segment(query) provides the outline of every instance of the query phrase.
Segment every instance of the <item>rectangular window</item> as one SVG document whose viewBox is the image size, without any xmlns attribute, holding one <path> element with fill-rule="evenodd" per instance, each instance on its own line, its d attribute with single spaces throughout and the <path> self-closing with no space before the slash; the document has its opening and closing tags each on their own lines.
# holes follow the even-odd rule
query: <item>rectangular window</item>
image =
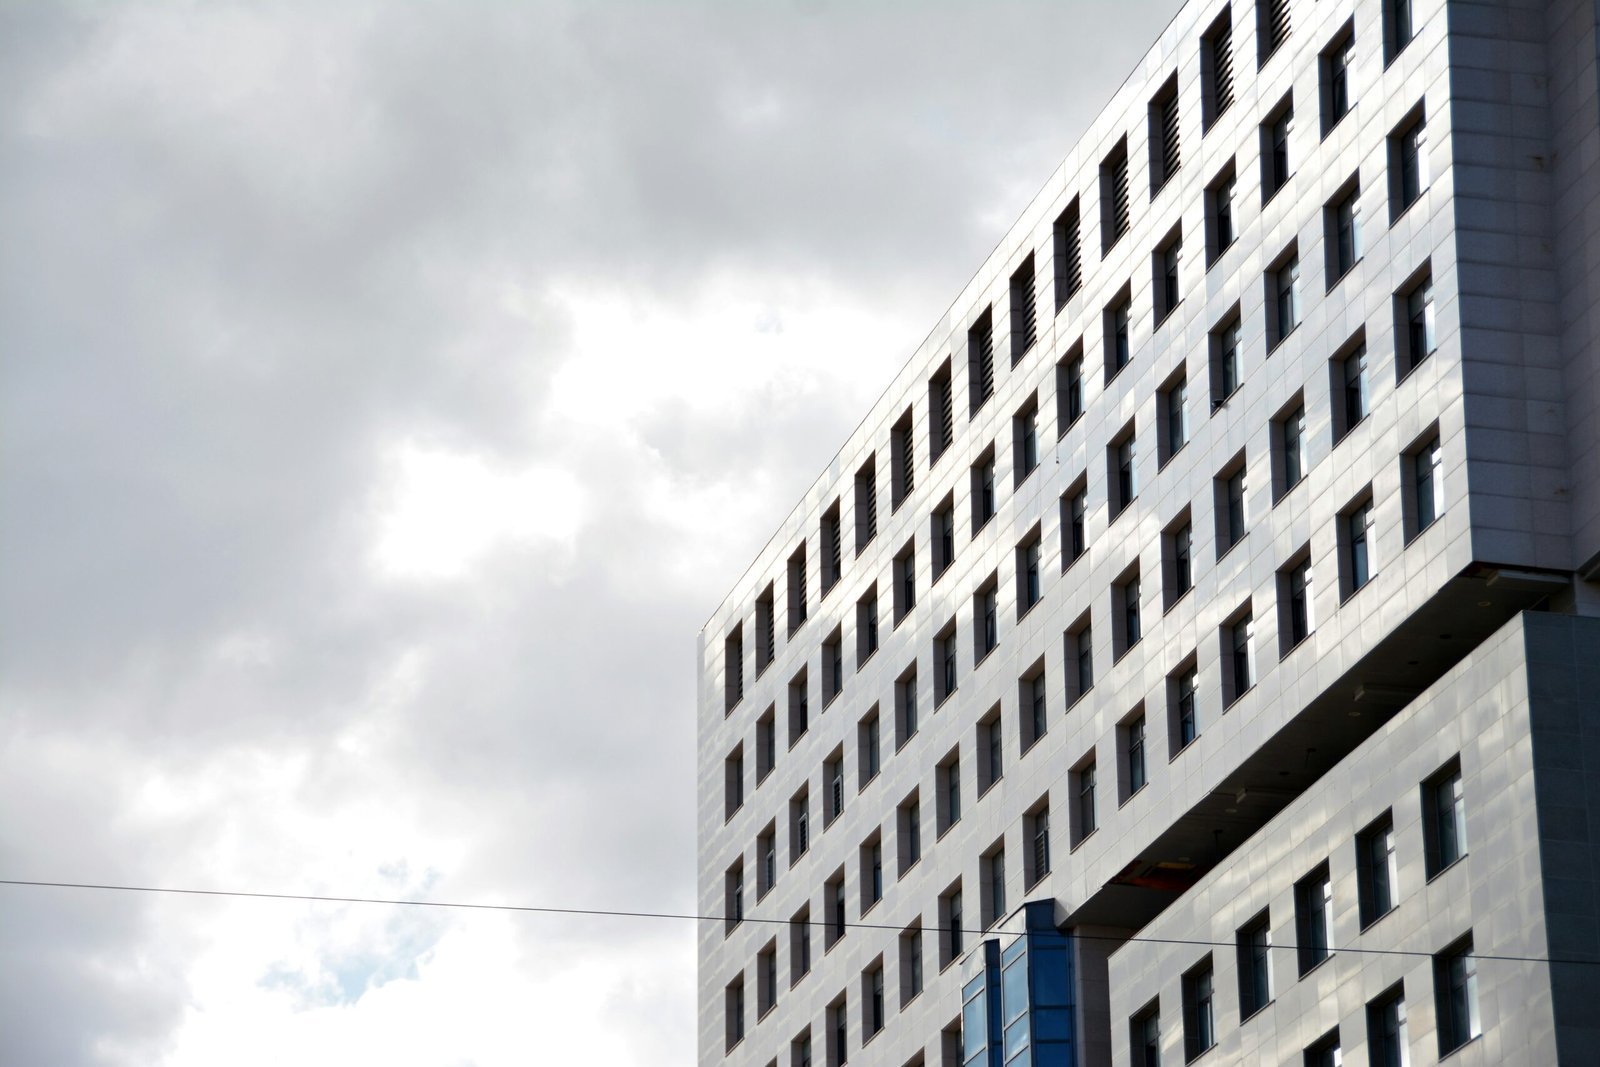
<svg viewBox="0 0 1600 1067">
<path fill-rule="evenodd" d="M 725 760 L 725 820 L 729 818 L 742 807 L 744 800 L 744 790 L 743 786 L 744 772 L 743 747 L 740 743 Z"/>
<path fill-rule="evenodd" d="M 1153 286 L 1154 298 L 1153 303 L 1154 321 L 1159 326 L 1177 307 L 1181 299 L 1180 266 L 1182 247 L 1181 233 L 1177 229 L 1152 256 Z"/>
<path fill-rule="evenodd" d="M 757 880 L 758 900 L 772 889 L 776 882 L 777 875 L 776 826 L 775 821 L 770 823 L 757 835 L 757 857 L 758 861 Z"/>
<path fill-rule="evenodd" d="M 988 930 L 1005 917 L 1007 908 L 1005 878 L 1005 855 L 1003 847 L 997 844 L 991 851 L 980 858 L 983 876 L 982 891 L 983 928 Z"/>
<path fill-rule="evenodd" d="M 974 627 L 975 661 L 981 662 L 998 646 L 998 576 L 993 574 L 974 595 Z"/>
<path fill-rule="evenodd" d="M 744 980 L 742 974 L 725 988 L 726 1029 L 726 1048 L 730 1050 L 742 1041 L 745 1035 L 745 1009 Z"/>
<path fill-rule="evenodd" d="M 1130 334 L 1131 322 L 1131 295 L 1129 289 L 1125 287 L 1103 313 L 1105 348 L 1105 380 L 1108 385 L 1131 360 Z"/>
<path fill-rule="evenodd" d="M 912 410 L 907 410 L 891 430 L 891 509 L 896 512 L 915 488 L 914 421 Z"/>
<path fill-rule="evenodd" d="M 1412 0 L 1384 0 L 1385 59 L 1386 63 L 1391 62 L 1411 41 L 1415 33 Z"/>
<path fill-rule="evenodd" d="M 1111 511 L 1113 520 L 1129 507 L 1138 495 L 1138 484 L 1136 462 L 1137 444 L 1134 429 L 1134 424 L 1131 420 L 1107 449 L 1108 481 L 1112 488 Z"/>
<path fill-rule="evenodd" d="M 953 416 L 953 392 L 950 362 L 947 360 L 929 381 L 929 454 L 930 466 L 934 465 L 953 444 L 954 427 Z"/>
<path fill-rule="evenodd" d="M 1181 667 L 1168 678 L 1170 727 L 1173 753 L 1180 752 L 1198 737 L 1197 700 L 1198 673 L 1192 661 Z"/>
<path fill-rule="evenodd" d="M 743 664 L 744 648 L 742 622 L 734 627 L 733 631 L 726 637 L 724 647 L 724 671 L 725 713 L 730 713 L 742 699 L 744 694 L 743 675 Z"/>
<path fill-rule="evenodd" d="M 1165 608 L 1169 610 L 1190 591 L 1193 585 L 1193 540 L 1192 525 L 1187 507 L 1163 534 L 1163 567 Z"/>
<path fill-rule="evenodd" d="M 1157 401 L 1161 417 L 1158 423 L 1158 457 L 1163 466 L 1188 442 L 1189 428 L 1187 413 L 1187 379 L 1182 369 L 1171 378 L 1158 390 Z"/>
<path fill-rule="evenodd" d="M 921 860 L 921 819 L 919 797 L 914 791 L 897 809 L 897 841 L 898 877 L 902 877 Z"/>
<path fill-rule="evenodd" d="M 825 596 L 835 586 L 842 576 L 842 535 L 841 504 L 836 499 L 832 506 L 822 516 L 820 530 L 820 539 L 822 551 L 822 592 Z"/>
<path fill-rule="evenodd" d="M 1227 6 L 1203 36 L 1201 48 L 1202 82 L 1202 107 L 1204 128 L 1208 131 L 1218 118 L 1227 111 L 1234 101 L 1234 83 L 1231 8 Z"/>
<path fill-rule="evenodd" d="M 828 1067 L 843 1067 L 848 1061 L 847 1031 L 848 1027 L 848 1008 L 846 998 L 842 995 L 826 1010 Z"/>
<path fill-rule="evenodd" d="M 874 583 L 857 602 L 856 611 L 856 658 L 858 672 L 879 648 L 879 612 L 877 587 Z"/>
<path fill-rule="evenodd" d="M 880 959 L 867 969 L 863 976 L 862 986 L 863 1028 L 863 1041 L 868 1040 L 883 1030 L 885 1022 L 884 968 Z"/>
<path fill-rule="evenodd" d="M 896 682 L 896 749 L 903 747 L 917 732 L 919 727 L 918 684 L 915 662 Z"/>
<path fill-rule="evenodd" d="M 1092 755 L 1071 772 L 1069 779 L 1074 800 L 1072 826 L 1072 843 L 1075 848 L 1098 828 L 1097 800 L 1096 795 L 1097 779 L 1095 759 Z"/>
<path fill-rule="evenodd" d="M 1213 480 L 1216 521 L 1216 541 L 1219 560 L 1244 539 L 1248 531 L 1248 519 L 1247 506 L 1248 494 L 1246 457 L 1241 453 L 1233 458 L 1229 463 Z"/>
<path fill-rule="evenodd" d="M 1124 136 L 1100 164 L 1099 179 L 1102 219 L 1102 252 L 1107 254 L 1128 230 L 1130 221 L 1129 208 L 1128 165 L 1127 141 Z"/>
<path fill-rule="evenodd" d="M 743 904 L 744 894 L 744 872 L 743 861 L 739 860 L 725 873 L 725 936 L 742 923 L 744 916 Z"/>
<path fill-rule="evenodd" d="M 788 744 L 791 749 L 809 729 L 809 688 L 806 668 L 802 669 L 790 682 L 788 688 L 788 703 L 789 719 Z"/>
<path fill-rule="evenodd" d="M 842 867 L 826 883 L 824 889 L 825 924 L 825 949 L 831 949 L 846 933 L 846 908 L 844 871 Z"/>
<path fill-rule="evenodd" d="M 877 776 L 881 769 L 880 717 L 877 704 L 858 723 L 858 792 Z"/>
<path fill-rule="evenodd" d="M 1426 265 L 1395 298 L 1397 358 L 1402 378 L 1434 352 L 1437 346 L 1437 336 L 1431 275 Z"/>
<path fill-rule="evenodd" d="M 1086 523 L 1088 511 L 1086 477 L 1081 475 L 1061 498 L 1062 558 L 1063 571 L 1083 555 L 1087 549 Z"/>
<path fill-rule="evenodd" d="M 1333 425 L 1336 443 L 1367 417 L 1371 399 L 1367 350 L 1362 336 L 1358 334 L 1330 363 L 1331 391 L 1335 399 Z"/>
<path fill-rule="evenodd" d="M 1363 930 L 1393 909 L 1398 898 L 1398 870 L 1392 814 L 1386 812 L 1382 817 L 1360 833 L 1356 839 L 1360 920 Z"/>
<path fill-rule="evenodd" d="M 948 496 L 935 509 L 931 519 L 932 569 L 935 582 L 953 564 L 956 545 L 954 511 L 954 500 L 953 495 Z"/>
<path fill-rule="evenodd" d="M 1453 760 L 1423 784 L 1424 839 L 1427 877 L 1432 879 L 1466 855 L 1467 845 L 1463 782 L 1459 760 Z"/>
<path fill-rule="evenodd" d="M 791 868 L 809 849 L 810 838 L 808 789 L 803 786 L 790 800 L 790 864 Z"/>
<path fill-rule="evenodd" d="M 792 1040 L 790 1047 L 790 1067 L 813 1067 L 811 1037 L 808 1031 Z"/>
<path fill-rule="evenodd" d="M 806 588 L 806 547 L 803 542 L 788 561 L 788 634 L 791 638 L 808 618 L 808 608 Z"/>
<path fill-rule="evenodd" d="M 1014 452 L 1013 461 L 1014 483 L 1018 488 L 1039 465 L 1038 418 L 1038 403 L 1036 397 L 1031 397 L 1013 418 L 1013 440 Z"/>
<path fill-rule="evenodd" d="M 1303 480 L 1306 471 L 1305 438 L 1306 422 L 1304 402 L 1298 393 L 1271 423 L 1271 443 L 1273 451 L 1273 499 L 1275 504 Z"/>
<path fill-rule="evenodd" d="M 1255 663 L 1253 647 L 1253 618 L 1246 608 L 1246 613 L 1234 619 L 1223 627 L 1224 660 L 1227 665 L 1225 679 L 1228 683 L 1224 694 L 1225 706 L 1230 705 L 1251 689 L 1255 683 Z"/>
<path fill-rule="evenodd" d="M 958 680 L 957 639 L 955 620 L 953 618 L 934 640 L 934 661 L 937 667 L 935 691 L 935 706 L 941 704 L 956 691 Z"/>
<path fill-rule="evenodd" d="M 1276 53 L 1289 36 L 1290 28 L 1289 0 L 1257 0 L 1258 50 L 1260 64 L 1264 65 L 1269 58 Z"/>
<path fill-rule="evenodd" d="M 757 758 L 757 783 L 761 782 L 775 767 L 776 749 L 775 705 L 770 705 L 757 722 L 756 748 Z"/>
<path fill-rule="evenodd" d="M 1354 267 L 1363 254 L 1359 206 L 1360 187 L 1353 179 L 1324 206 L 1324 218 L 1326 261 L 1326 286 L 1329 291 Z"/>
<path fill-rule="evenodd" d="M 1067 702 L 1069 706 L 1093 688 L 1094 676 L 1092 643 L 1093 639 L 1089 613 L 1085 613 L 1065 636 L 1065 661 L 1068 675 Z"/>
<path fill-rule="evenodd" d="M 1442 461 L 1442 449 L 1438 434 L 1434 433 L 1404 456 L 1405 469 L 1403 481 L 1409 497 L 1409 540 L 1433 524 L 1444 507 Z"/>
<path fill-rule="evenodd" d="M 1002 779 L 1004 774 L 1004 758 L 1003 729 L 998 704 L 977 726 L 977 750 L 979 755 L 978 776 L 978 793 L 981 797 L 991 787 Z"/>
<path fill-rule="evenodd" d="M 825 826 L 830 825 L 842 814 L 846 795 L 843 752 L 841 747 L 828 757 L 823 763 L 824 801 L 824 814 Z"/>
<path fill-rule="evenodd" d="M 899 940 L 899 970 L 901 994 L 900 1005 L 903 1009 L 922 992 L 924 982 L 923 963 L 923 932 L 919 923 L 901 934 Z"/>
<path fill-rule="evenodd" d="M 941 969 L 964 955 L 964 912 L 961 886 L 959 879 L 953 887 L 939 898 L 939 920 L 941 931 Z"/>
<path fill-rule="evenodd" d="M 1419 106 L 1400 125 L 1389 138 L 1389 154 L 1391 209 L 1392 220 L 1398 220 L 1421 196 L 1428 189 L 1430 178 L 1427 151 L 1427 136 L 1425 116 Z"/>
<path fill-rule="evenodd" d="M 1058 433 L 1062 434 L 1083 415 L 1084 407 L 1084 390 L 1082 345 L 1079 341 L 1057 365 L 1056 373 Z"/>
<path fill-rule="evenodd" d="M 1305 1067 L 1342 1067 L 1342 1056 L 1337 1028 L 1305 1050 L 1304 1057 Z"/>
<path fill-rule="evenodd" d="M 1292 175 L 1290 149 L 1290 144 L 1293 128 L 1292 93 L 1277 106 L 1260 128 L 1263 203 L 1270 201 L 1277 192 L 1288 183 Z"/>
<path fill-rule="evenodd" d="M 777 943 L 775 939 L 761 949 L 757 958 L 757 988 L 758 1018 L 764 1015 L 776 1005 L 777 997 Z"/>
<path fill-rule="evenodd" d="M 1344 25 L 1332 42 L 1319 57 L 1322 103 L 1322 133 L 1325 138 L 1354 106 L 1355 96 L 1352 69 L 1355 59 L 1353 24 L 1352 20 Z"/>
<path fill-rule="evenodd" d="M 1042 801 L 1024 816 L 1024 835 L 1027 845 L 1025 879 L 1026 884 L 1030 889 L 1051 872 L 1050 825 L 1048 801 Z"/>
<path fill-rule="evenodd" d="M 1082 280 L 1079 201 L 1075 198 L 1056 220 L 1053 227 L 1053 236 L 1055 271 L 1055 304 L 1058 312 L 1081 287 Z"/>
<path fill-rule="evenodd" d="M 861 910 L 864 914 L 883 898 L 884 888 L 883 847 L 880 833 L 874 832 L 872 836 L 860 849 L 860 875 L 862 899 Z"/>
<path fill-rule="evenodd" d="M 1113 630 L 1114 658 L 1118 659 L 1137 644 L 1142 637 L 1141 614 L 1141 588 L 1139 574 L 1136 565 L 1113 584 L 1112 597 L 1115 624 Z"/>
<path fill-rule="evenodd" d="M 894 580 L 893 591 L 895 622 L 897 626 L 914 607 L 916 602 L 915 561 L 913 542 L 908 542 L 894 560 Z"/>
<path fill-rule="evenodd" d="M 1438 1023 L 1439 1054 L 1442 1058 L 1482 1034 L 1478 1003 L 1476 965 L 1471 934 L 1434 957 L 1433 965 L 1435 994 Z"/>
<path fill-rule="evenodd" d="M 775 659 L 775 598 L 774 585 L 770 582 L 756 600 L 755 615 L 756 647 L 756 664 L 758 677 Z"/>
<path fill-rule="evenodd" d="M 1123 755 L 1123 800 L 1128 799 L 1141 790 L 1148 782 L 1146 723 L 1144 714 L 1140 710 L 1121 727 Z"/>
<path fill-rule="evenodd" d="M 941 836 L 952 826 L 959 822 L 962 814 L 960 768 L 958 752 L 954 749 L 938 767 L 937 772 L 938 791 L 937 833 Z"/>
<path fill-rule="evenodd" d="M 971 526 L 974 537 L 993 517 L 997 509 L 996 480 L 996 466 L 994 445 L 989 445 L 970 468 L 972 513 Z"/>
<path fill-rule="evenodd" d="M 1308 637 L 1314 628 L 1313 607 L 1313 577 L 1308 545 L 1284 568 L 1278 572 L 1278 596 L 1280 607 L 1279 629 L 1280 633 L 1280 654 L 1286 655 Z"/>
<path fill-rule="evenodd" d="M 1240 356 L 1240 322 L 1236 307 L 1226 321 L 1210 333 L 1209 338 L 1211 373 L 1211 411 L 1216 413 L 1238 389 L 1242 382 Z"/>
<path fill-rule="evenodd" d="M 1035 293 L 1035 268 L 1033 255 L 1031 251 L 1010 278 L 1009 291 L 1009 304 L 1011 331 L 1011 363 L 1015 366 L 1037 341 L 1037 327 Z"/>
<path fill-rule="evenodd" d="M 789 922 L 791 972 L 790 983 L 792 989 L 811 969 L 811 949 L 810 910 L 808 905 L 799 909 Z"/>
<path fill-rule="evenodd" d="M 1355 504 L 1340 517 L 1341 560 L 1344 572 L 1343 579 L 1342 599 L 1346 599 L 1366 586 L 1377 571 L 1374 550 L 1374 512 L 1369 488 L 1366 498 Z"/>
<path fill-rule="evenodd" d="M 824 707 L 830 705 L 842 691 L 844 674 L 843 665 L 842 627 L 838 627 L 824 640 L 821 648 L 823 669 Z"/>
<path fill-rule="evenodd" d="M 969 411 L 974 416 L 994 393 L 994 336 L 992 308 L 986 308 L 968 331 Z"/>
<path fill-rule="evenodd" d="M 1215 1043 L 1213 971 L 1209 954 L 1201 963 L 1182 976 L 1181 987 L 1184 1022 L 1185 1061 L 1192 1061 L 1210 1049 Z"/>
<path fill-rule="evenodd" d="M 1268 913 L 1264 912 L 1236 932 L 1236 941 L 1241 1019 L 1248 1018 L 1266 1006 L 1272 999 L 1270 972 L 1270 919 Z"/>
<path fill-rule="evenodd" d="M 1398 984 L 1368 1004 L 1366 1009 L 1367 1035 L 1371 1067 L 1409 1067 L 1407 1023 L 1403 986 Z"/>
<path fill-rule="evenodd" d="M 1031 673 L 1019 679 L 1019 731 L 1021 742 L 1021 749 L 1024 753 L 1046 734 L 1048 728 L 1047 699 L 1048 685 L 1042 658 L 1033 666 Z"/>
<path fill-rule="evenodd" d="M 1161 1044 L 1160 1021 L 1157 1001 L 1153 1001 L 1146 1008 L 1130 1019 L 1130 1044 L 1133 1067 L 1161 1067 Z"/>
<path fill-rule="evenodd" d="M 1041 571 L 1042 536 L 1036 527 L 1016 549 L 1018 619 L 1023 616 L 1042 598 Z"/>
<path fill-rule="evenodd" d="M 876 459 L 875 454 L 857 471 L 854 484 L 854 509 L 856 528 L 855 551 L 858 556 L 877 535 L 877 512 Z"/>
<path fill-rule="evenodd" d="M 1295 885 L 1296 934 L 1299 972 L 1302 977 L 1329 957 L 1332 953 L 1333 907 L 1332 879 L 1328 867 L 1325 863 Z"/>
<path fill-rule="evenodd" d="M 1232 246 L 1237 236 L 1234 213 L 1236 182 L 1234 163 L 1230 160 L 1225 169 L 1206 190 L 1205 201 L 1207 224 L 1207 266 L 1214 264 L 1226 250 Z"/>
<path fill-rule="evenodd" d="M 1177 77 L 1173 74 L 1150 102 L 1148 119 L 1150 155 L 1150 183 L 1152 200 L 1179 169 L 1180 157 L 1178 93 Z"/>
<path fill-rule="evenodd" d="M 1300 267 L 1296 248 L 1291 246 L 1268 271 L 1266 277 L 1269 317 L 1268 328 L 1269 350 L 1282 343 L 1299 324 L 1301 303 L 1300 294 Z"/>
</svg>

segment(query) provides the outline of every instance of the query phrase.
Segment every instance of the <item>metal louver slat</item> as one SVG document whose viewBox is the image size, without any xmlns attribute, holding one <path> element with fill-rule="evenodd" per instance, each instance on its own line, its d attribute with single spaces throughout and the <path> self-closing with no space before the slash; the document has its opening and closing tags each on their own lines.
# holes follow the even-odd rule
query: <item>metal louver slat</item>
<svg viewBox="0 0 1600 1067">
<path fill-rule="evenodd" d="M 1163 104 L 1162 113 L 1164 180 L 1169 179 L 1178 169 L 1180 160 L 1179 149 L 1179 118 L 1177 97 L 1175 93 Z"/>
<path fill-rule="evenodd" d="M 1215 80 L 1214 93 L 1216 114 L 1220 114 L 1230 106 L 1234 99 L 1233 59 L 1231 41 L 1231 26 L 1220 31 L 1214 40 L 1213 50 L 1214 76 Z"/>
</svg>

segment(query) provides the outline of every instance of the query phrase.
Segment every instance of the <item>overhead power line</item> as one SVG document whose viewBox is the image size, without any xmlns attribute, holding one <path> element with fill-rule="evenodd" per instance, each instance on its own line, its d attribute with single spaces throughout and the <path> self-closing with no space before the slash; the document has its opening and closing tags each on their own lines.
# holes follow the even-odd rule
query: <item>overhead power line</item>
<svg viewBox="0 0 1600 1067">
<path fill-rule="evenodd" d="M 23 887 L 322 903 L 378 905 L 590 917 L 630 918 L 728 923 L 728 916 L 674 912 L 479 903 L 402 898 L 390 898 L 106 884 L 10 879 L 0 879 L 0 885 Z M 1150 937 L 1137 935 L 1124 938 L 1101 934 L 1073 933 L 1064 936 L 1086 940 L 1218 948 L 1232 948 L 1234 943 L 1199 939 Z M 1569 965 L 1600 965 L 1600 959 L 1586 959 L 1473 953 L 1476 960 Z M 1345 947 L 1330 951 L 1357 954 L 1431 958 L 1435 954 L 1424 950 Z M 1016 937 L 1025 931 L 994 928 L 981 929 L 934 926 L 923 928 L 933 932 L 959 932 L 964 936 Z M 825 928 L 879 930 L 902 932 L 905 928 L 889 924 L 859 922 L 821 923 Z M 745 916 L 739 922 L 786 926 L 810 925 L 810 920 L 781 919 Z M 1271 945 L 1281 951 L 1297 950 L 1296 944 Z"/>
</svg>

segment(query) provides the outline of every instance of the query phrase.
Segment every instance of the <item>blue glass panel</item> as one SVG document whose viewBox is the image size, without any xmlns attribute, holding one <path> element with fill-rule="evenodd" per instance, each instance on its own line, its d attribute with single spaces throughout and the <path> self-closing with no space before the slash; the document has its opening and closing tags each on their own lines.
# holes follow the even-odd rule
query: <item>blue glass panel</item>
<svg viewBox="0 0 1600 1067">
<path fill-rule="evenodd" d="M 981 980 L 978 994 L 968 999 L 963 1008 L 962 1030 L 964 1058 L 970 1060 L 975 1054 L 983 1052 L 986 1046 L 987 1026 L 986 998 L 981 989 Z"/>
<path fill-rule="evenodd" d="M 1008 1059 L 1027 1046 L 1030 1034 L 1029 1019 L 1028 1013 L 1024 1012 L 1023 1016 L 1006 1027 L 1004 1038 L 1004 1051 Z"/>
<path fill-rule="evenodd" d="M 1003 1019 L 1008 1024 L 1027 1013 L 1029 1006 L 1029 982 L 1028 957 L 1024 955 L 1013 961 L 1003 972 L 1002 989 Z"/>
</svg>

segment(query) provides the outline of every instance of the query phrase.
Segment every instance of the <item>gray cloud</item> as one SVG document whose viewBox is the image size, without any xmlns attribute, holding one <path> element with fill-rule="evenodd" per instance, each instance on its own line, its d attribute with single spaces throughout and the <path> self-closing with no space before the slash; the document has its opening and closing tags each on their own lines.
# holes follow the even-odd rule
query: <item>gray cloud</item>
<svg viewBox="0 0 1600 1067">
<path fill-rule="evenodd" d="M 0 463 L 10 504 L 0 511 L 0 703 L 0 875 L 163 883 L 249 878 L 250 888 L 339 890 L 275 817 L 357 834 L 356 813 L 376 800 L 418 832 L 417 852 L 374 859 L 440 870 L 427 841 L 460 845 L 433 892 L 463 898 L 685 909 L 693 905 L 693 642 L 699 623 L 862 412 L 839 398 L 872 396 L 879 384 L 854 381 L 861 341 L 840 337 L 837 365 L 802 383 L 773 376 L 743 406 L 717 411 L 665 394 L 624 427 L 581 434 L 553 391 L 562 370 L 587 359 L 568 293 L 621 294 L 642 306 L 683 308 L 735 277 L 782 308 L 797 286 L 870 305 L 903 324 L 907 355 L 1000 233 L 994 218 L 1020 210 L 1174 5 L 839 5 L 272 5 L 9 7 L 0 24 Z M 178 905 L 8 889 L 0 945 L 0 1060 L 52 1064 L 161 1062 L 195 996 L 190 965 L 201 948 Z M 541 544 L 498 545 L 466 581 L 438 584 L 379 580 L 370 563 L 372 530 L 390 487 L 393 443 L 408 438 L 516 466 L 556 462 L 594 492 L 570 557 Z M 694 1030 L 689 974 L 671 991 L 641 979 L 606 1007 L 646 1062 L 689 1062 Z M 687 955 L 692 930 L 595 922 L 527 926 L 528 946 Z M 761 520 L 652 513 L 639 502 L 716 490 L 741 495 Z M 415 931 L 398 930 L 345 960 L 410 982 L 403 957 Z M 151 804 L 163 791 L 215 799 L 186 810 Z M 256 833 L 262 845 L 240 861 L 231 842 Z"/>
</svg>

